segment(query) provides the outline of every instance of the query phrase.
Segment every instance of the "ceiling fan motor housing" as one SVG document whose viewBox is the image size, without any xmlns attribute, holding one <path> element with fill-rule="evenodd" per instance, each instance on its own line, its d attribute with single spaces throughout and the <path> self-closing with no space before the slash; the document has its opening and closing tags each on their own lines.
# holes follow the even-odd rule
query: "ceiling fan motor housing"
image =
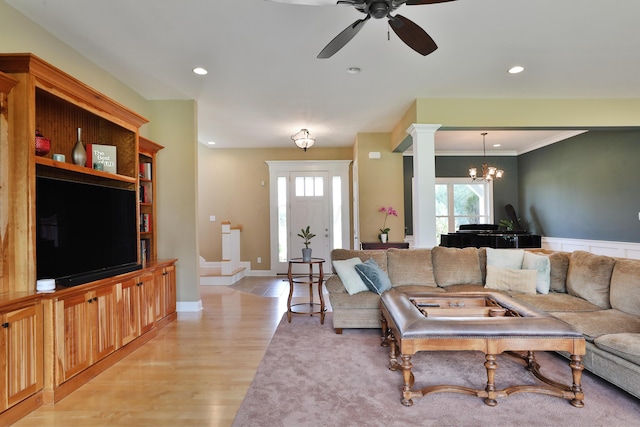
<svg viewBox="0 0 640 427">
<path fill-rule="evenodd" d="M 386 17 L 390 11 L 390 7 L 389 2 L 385 1 L 372 1 L 369 6 L 368 12 L 373 18 L 377 19 L 381 19 Z"/>
</svg>

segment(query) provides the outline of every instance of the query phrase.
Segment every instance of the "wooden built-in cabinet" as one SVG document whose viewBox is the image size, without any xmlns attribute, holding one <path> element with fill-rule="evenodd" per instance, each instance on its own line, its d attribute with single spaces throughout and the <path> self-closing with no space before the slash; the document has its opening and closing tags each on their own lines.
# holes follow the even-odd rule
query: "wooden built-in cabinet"
<svg viewBox="0 0 640 427">
<path fill-rule="evenodd" d="M 154 273 L 150 272 L 127 280 L 122 283 L 122 306 L 121 310 L 122 334 L 122 344 L 127 344 L 148 331 L 154 326 L 155 316 Z"/>
<path fill-rule="evenodd" d="M 41 403 L 41 398 L 36 394 L 43 389 L 43 330 L 42 326 L 43 310 L 38 298 L 30 298 L 25 300 L 17 301 L 0 307 L 0 359 L 2 360 L 0 372 L 0 412 L 5 410 L 28 398 L 35 398 L 29 404 L 37 406 Z"/>
<path fill-rule="evenodd" d="M 156 153 L 164 147 L 146 138 L 139 137 L 139 153 L 138 157 L 139 165 L 139 201 L 140 223 L 140 247 L 141 259 L 145 262 L 157 259 L 156 220 L 156 178 L 157 174 L 156 167 Z"/>
<path fill-rule="evenodd" d="M 45 321 L 45 365 L 44 403 L 55 403 L 76 389 L 97 374 L 152 338 L 160 327 L 176 318 L 175 284 L 175 274 L 165 272 L 175 272 L 175 260 L 150 262 L 144 269 L 80 286 L 58 290 L 54 293 L 43 296 L 45 319 L 53 319 L 50 323 Z M 162 286 L 158 287 L 157 277 L 162 279 Z M 164 314 L 160 317 L 156 314 L 160 311 Z"/>
<path fill-rule="evenodd" d="M 116 328 L 117 289 L 115 285 L 107 285 L 97 289 L 70 295 L 55 300 L 54 316 L 55 350 L 60 368 L 55 371 L 55 384 L 59 385 L 116 350 L 117 339 Z"/>
<path fill-rule="evenodd" d="M 156 154 L 164 147 L 139 136 L 139 129 L 148 120 L 30 53 L 20 54 L 0 54 L 0 425 L 10 425 L 40 405 L 55 403 L 156 335 L 158 329 L 176 318 L 176 287 L 175 260 L 157 260 L 156 195 Z M 139 194 L 137 212 L 147 225 L 137 233 L 140 248 L 137 255 L 143 269 L 70 288 L 58 288 L 52 293 L 36 293 L 36 175 L 132 190 Z M 77 128 L 82 128 L 82 142 L 117 147 L 117 171 L 112 173 L 73 163 L 72 151 L 77 139 Z M 51 150 L 42 157 L 35 154 L 35 130 L 51 140 Z M 66 161 L 53 160 L 53 153 L 65 154 Z"/>
</svg>

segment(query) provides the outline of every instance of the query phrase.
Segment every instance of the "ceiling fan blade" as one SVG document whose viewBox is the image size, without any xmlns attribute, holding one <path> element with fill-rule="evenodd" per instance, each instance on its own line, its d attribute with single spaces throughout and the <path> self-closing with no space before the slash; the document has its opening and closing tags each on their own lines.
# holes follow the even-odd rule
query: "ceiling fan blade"
<svg viewBox="0 0 640 427">
<path fill-rule="evenodd" d="M 425 56 L 431 53 L 437 49 L 437 46 L 433 39 L 420 27 L 412 21 L 401 15 L 397 15 L 389 18 L 389 24 L 398 37 L 406 44 L 417 52 Z"/>
<path fill-rule="evenodd" d="M 456 0 L 407 0 L 405 4 L 410 5 L 419 5 L 434 4 L 454 1 Z"/>
<path fill-rule="evenodd" d="M 332 41 L 328 43 L 322 51 L 318 54 L 317 58 L 322 59 L 330 58 L 342 48 L 359 32 L 366 22 L 370 17 L 368 14 L 367 17 L 356 21 L 348 27 L 335 37 Z"/>
<path fill-rule="evenodd" d="M 280 3 L 291 4 L 320 6 L 327 5 L 336 5 L 337 0 L 265 0 L 268 1 Z"/>
</svg>

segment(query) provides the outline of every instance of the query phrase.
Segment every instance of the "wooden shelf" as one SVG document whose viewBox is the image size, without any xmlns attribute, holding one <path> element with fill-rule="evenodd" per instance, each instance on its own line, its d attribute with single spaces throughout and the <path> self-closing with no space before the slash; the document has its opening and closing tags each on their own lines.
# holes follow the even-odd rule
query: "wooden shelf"
<svg viewBox="0 0 640 427">
<path fill-rule="evenodd" d="M 36 157 L 34 162 L 38 165 L 42 165 L 53 168 L 67 171 L 81 174 L 114 180 L 133 184 L 137 183 L 137 178 L 95 170 L 90 168 L 69 163 L 56 161 L 45 157 Z"/>
</svg>

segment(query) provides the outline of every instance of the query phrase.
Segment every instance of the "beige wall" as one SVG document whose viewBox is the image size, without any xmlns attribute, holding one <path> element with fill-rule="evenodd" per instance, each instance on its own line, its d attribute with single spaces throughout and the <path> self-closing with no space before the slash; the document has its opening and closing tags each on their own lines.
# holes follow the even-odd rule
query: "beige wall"
<svg viewBox="0 0 640 427">
<path fill-rule="evenodd" d="M 379 208 L 392 206 L 398 213 L 397 217 L 388 217 L 386 226 L 391 229 L 389 235 L 389 241 L 400 242 L 404 240 L 404 219 L 403 168 L 402 153 L 392 153 L 391 148 L 391 133 L 359 133 L 356 139 L 355 152 L 357 161 L 359 193 L 359 214 L 360 242 L 374 242 L 378 240 L 379 229 L 383 227 L 384 214 L 379 212 Z M 369 159 L 369 152 L 380 152 L 380 159 Z"/>
<path fill-rule="evenodd" d="M 480 127 L 484 128 L 497 127 L 599 127 L 638 126 L 640 122 L 640 99 L 417 99 L 417 123 L 442 124 L 443 128 L 470 127 Z"/>
<path fill-rule="evenodd" d="M 241 261 L 251 261 L 251 270 L 269 270 L 271 265 L 270 250 L 270 223 L 269 170 L 266 161 L 271 160 L 352 160 L 352 148 L 330 148 L 314 147 L 305 152 L 297 148 L 247 149 L 228 149 L 208 148 L 198 143 L 198 157 L 199 205 L 198 218 L 200 238 L 200 255 L 208 261 L 217 262 L 222 260 L 221 237 L 221 221 L 230 221 L 233 226 L 242 224 L 241 241 Z M 216 216 L 216 222 L 208 221 L 211 214 Z M 262 263 L 257 265 L 257 257 L 262 257 Z"/>
<path fill-rule="evenodd" d="M 200 300 L 198 247 L 197 198 L 197 145 L 197 111 L 196 102 L 192 100 L 166 100 L 150 102 L 152 106 L 149 128 L 149 138 L 165 147 L 157 156 L 156 172 L 157 198 L 157 222 L 158 258 L 178 258 L 177 269 L 177 299 L 182 302 Z"/>
</svg>

